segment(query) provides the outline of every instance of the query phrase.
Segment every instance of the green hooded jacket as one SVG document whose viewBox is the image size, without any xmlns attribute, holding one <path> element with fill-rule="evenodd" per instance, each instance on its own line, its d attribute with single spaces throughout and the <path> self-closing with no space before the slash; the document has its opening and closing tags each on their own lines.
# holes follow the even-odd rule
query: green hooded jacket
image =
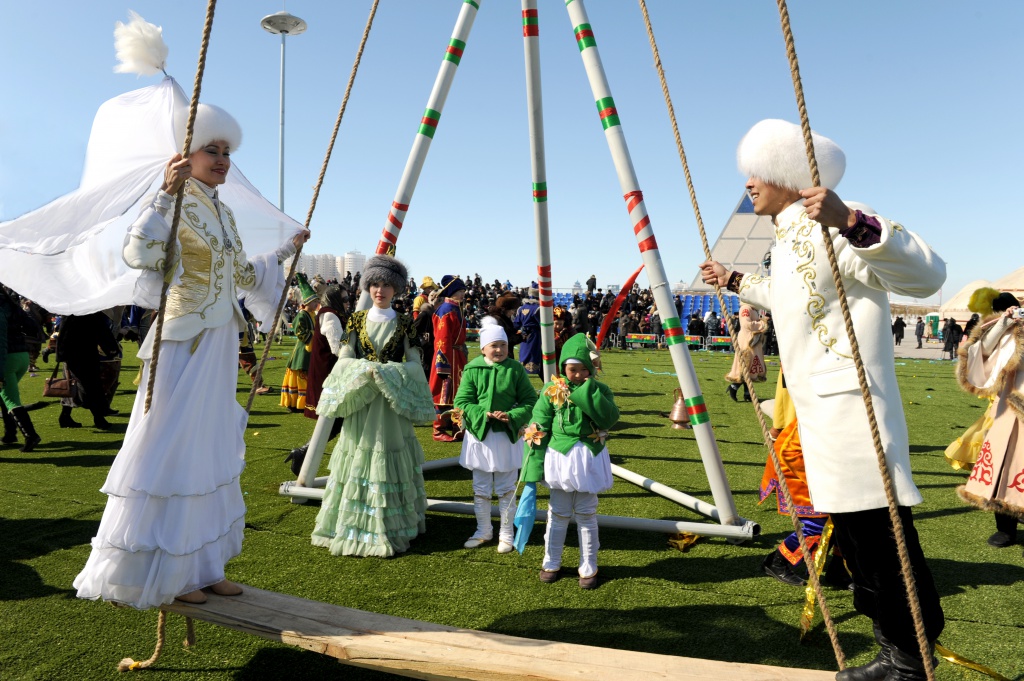
<svg viewBox="0 0 1024 681">
<path fill-rule="evenodd" d="M 463 427 L 481 441 L 491 429 L 505 432 L 511 443 L 519 439 L 519 431 L 527 423 L 537 398 L 537 393 L 522 365 L 511 356 L 496 364 L 488 364 L 483 356 L 479 356 L 465 366 L 453 405 L 463 412 Z M 500 411 L 507 413 L 511 421 L 507 424 L 487 417 L 487 412 Z"/>
<path fill-rule="evenodd" d="M 618 421 L 619 413 L 611 389 L 591 376 L 578 386 L 568 381 L 569 395 L 564 404 L 556 408 L 546 393 L 547 389 L 563 379 L 557 379 L 545 385 L 534 407 L 530 422 L 535 423 L 545 436 L 538 445 L 526 443 L 521 478 L 525 482 L 536 482 L 544 479 L 544 458 L 549 448 L 566 455 L 577 442 L 583 442 L 596 456 L 606 447 L 599 433 L 608 430 Z M 596 372 L 590 355 L 591 348 L 586 335 L 581 333 L 570 338 L 563 347 L 560 363 L 563 375 L 566 359 L 577 359 L 585 365 L 592 375 Z"/>
</svg>

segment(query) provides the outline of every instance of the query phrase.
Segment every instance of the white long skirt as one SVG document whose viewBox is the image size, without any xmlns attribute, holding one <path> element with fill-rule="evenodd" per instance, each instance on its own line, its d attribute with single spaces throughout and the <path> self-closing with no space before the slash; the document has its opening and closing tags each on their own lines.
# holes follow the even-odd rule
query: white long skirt
<svg viewBox="0 0 1024 681">
<path fill-rule="evenodd" d="M 568 453 L 563 454 L 549 447 L 546 452 L 544 463 L 545 484 L 550 488 L 570 492 L 601 493 L 611 489 L 614 482 L 608 450 L 606 446 L 596 455 L 583 443 L 577 442 Z"/>
<path fill-rule="evenodd" d="M 516 471 L 520 468 L 523 459 L 524 443 L 521 438 L 515 442 L 510 442 L 507 433 L 491 428 L 482 441 L 467 430 L 464 435 L 459 462 L 462 467 L 473 470 L 478 470 L 491 473 Z"/>
<path fill-rule="evenodd" d="M 206 330 L 193 354 L 193 340 L 162 342 L 152 405 L 148 414 L 143 414 L 150 361 L 144 361 L 142 377 L 123 444 L 100 491 L 109 496 L 86 566 L 73 582 L 80 598 L 108 600 L 145 609 L 172 602 L 174 597 L 224 580 L 224 564 L 241 551 L 245 509 L 238 479 L 244 467 L 244 434 L 246 415 L 236 398 L 238 333 L 234 320 L 223 326 Z"/>
</svg>

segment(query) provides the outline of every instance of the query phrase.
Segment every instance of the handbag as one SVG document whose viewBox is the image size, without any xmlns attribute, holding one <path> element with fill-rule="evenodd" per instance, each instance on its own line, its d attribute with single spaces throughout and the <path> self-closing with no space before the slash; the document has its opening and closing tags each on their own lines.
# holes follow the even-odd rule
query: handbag
<svg viewBox="0 0 1024 681">
<path fill-rule="evenodd" d="M 78 380 L 67 372 L 66 364 L 57 363 L 50 377 L 44 380 L 43 396 L 46 397 L 77 399 L 78 393 Z M 57 373 L 61 366 L 63 366 L 63 378 L 57 378 Z"/>
</svg>

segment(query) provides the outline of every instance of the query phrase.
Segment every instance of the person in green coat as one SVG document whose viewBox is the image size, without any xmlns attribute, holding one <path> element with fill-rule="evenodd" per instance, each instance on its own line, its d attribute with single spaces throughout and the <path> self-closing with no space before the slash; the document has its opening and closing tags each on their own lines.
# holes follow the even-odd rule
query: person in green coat
<svg viewBox="0 0 1024 681">
<path fill-rule="evenodd" d="M 296 413 L 303 412 L 305 408 L 308 371 L 310 359 L 311 344 L 314 331 L 314 317 L 319 307 L 319 298 L 303 273 L 297 273 L 296 277 L 301 297 L 301 306 L 292 321 L 292 328 L 296 341 L 282 383 L 280 406 L 287 408 L 289 412 Z"/>
<path fill-rule="evenodd" d="M 522 365 L 510 356 L 507 334 L 503 328 L 488 317 L 480 331 L 481 355 L 466 365 L 454 402 L 465 433 L 460 456 L 460 465 L 473 471 L 474 510 L 477 523 L 476 532 L 463 544 L 467 548 L 477 548 L 492 539 L 491 504 L 492 493 L 497 496 L 500 519 L 498 553 L 510 553 L 513 549 L 513 518 L 516 512 L 515 489 L 520 464 L 523 458 L 523 443 L 519 433 L 530 417 L 538 395 Z"/>
<path fill-rule="evenodd" d="M 575 516 L 578 529 L 580 551 L 579 584 L 582 589 L 597 588 L 598 525 L 596 515 L 599 494 L 611 488 L 613 483 L 609 453 L 605 443 L 608 431 L 618 420 L 619 412 L 610 388 L 595 378 L 595 360 L 599 359 L 596 348 L 582 332 L 567 340 L 563 347 L 559 367 L 563 375 L 546 384 L 533 410 L 530 427 L 525 434 L 526 445 L 521 479 L 526 482 L 541 482 L 550 488 L 548 515 L 545 537 L 545 554 L 540 577 L 541 582 L 550 583 L 558 579 L 569 521 Z"/>
</svg>

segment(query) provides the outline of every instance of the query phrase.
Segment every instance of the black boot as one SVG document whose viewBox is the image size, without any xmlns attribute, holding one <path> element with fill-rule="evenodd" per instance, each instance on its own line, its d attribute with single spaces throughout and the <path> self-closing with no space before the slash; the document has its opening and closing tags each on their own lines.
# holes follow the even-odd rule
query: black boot
<svg viewBox="0 0 1024 681">
<path fill-rule="evenodd" d="M 909 654 L 893 646 L 890 652 L 891 656 L 890 667 L 883 681 L 926 681 L 927 677 L 923 660 L 915 654 Z M 932 663 L 933 669 L 938 662 L 936 658 L 932 657 Z M 931 655 L 934 648 L 933 644 L 929 644 L 929 655 Z"/>
<path fill-rule="evenodd" d="M 862 666 L 848 668 L 837 673 L 836 681 L 882 681 L 886 678 L 891 666 L 891 652 L 894 648 L 890 642 L 882 635 L 877 623 L 873 623 L 873 627 L 875 639 L 880 644 L 880 650 L 873 660 Z"/>
<path fill-rule="evenodd" d="M 997 513 L 995 515 L 997 532 L 990 536 L 987 542 L 991 546 L 999 548 L 1010 546 L 1016 541 L 1017 529 L 1017 519 L 1013 516 Z"/>
<path fill-rule="evenodd" d="M 293 474 L 297 477 L 299 474 L 309 447 L 309 442 L 307 444 L 301 447 L 291 450 L 284 461 L 287 463 L 291 463 L 290 468 Z"/>
<path fill-rule="evenodd" d="M 105 418 L 105 409 L 90 409 L 94 420 L 94 427 L 101 430 L 107 430 L 111 428 L 111 424 Z"/>
<path fill-rule="evenodd" d="M 41 443 L 41 439 L 36 432 L 27 411 L 22 405 L 11 410 L 10 414 L 16 422 L 18 428 L 23 434 L 25 441 L 20 451 L 26 453 L 31 452 L 37 444 Z"/>
<path fill-rule="evenodd" d="M 2 409 L 2 413 L 4 429 L 4 434 L 0 442 L 6 445 L 15 444 L 17 441 L 17 428 L 16 423 L 12 415 L 7 410 L 1 401 L 0 404 L 0 409 Z"/>
<path fill-rule="evenodd" d="M 72 406 L 63 406 L 58 421 L 60 428 L 78 428 L 83 427 L 81 423 L 75 421 L 72 417 Z"/>
<path fill-rule="evenodd" d="M 729 395 L 734 402 L 738 402 L 737 395 L 738 390 L 740 384 L 734 384 L 736 383 L 728 385 L 727 391 Z"/>
<path fill-rule="evenodd" d="M 792 586 L 806 586 L 806 581 L 795 572 L 787 559 L 776 549 L 763 560 L 761 568 L 763 572 L 783 583 Z"/>
<path fill-rule="evenodd" d="M 824 573 L 823 578 L 824 583 L 834 589 L 841 590 L 853 590 L 853 580 L 846 568 L 841 557 L 833 555 Z"/>
</svg>

